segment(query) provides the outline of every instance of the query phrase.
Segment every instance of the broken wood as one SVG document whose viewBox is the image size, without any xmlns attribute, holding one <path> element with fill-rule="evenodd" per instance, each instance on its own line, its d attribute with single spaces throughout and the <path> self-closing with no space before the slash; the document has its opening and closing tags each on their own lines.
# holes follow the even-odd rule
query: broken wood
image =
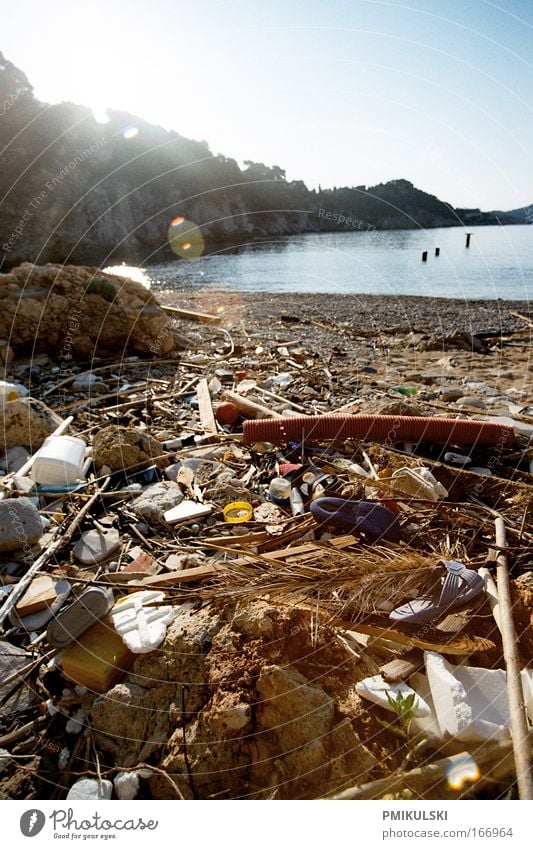
<svg viewBox="0 0 533 849">
<path fill-rule="evenodd" d="M 432 651 L 455 656 L 467 656 L 475 652 L 492 650 L 496 646 L 491 640 L 482 637 L 462 635 L 449 642 L 433 641 L 419 638 L 414 635 L 404 633 L 398 630 L 357 622 L 345 623 L 345 627 L 383 640 L 388 640 L 408 646 L 428 651 Z"/>
<path fill-rule="evenodd" d="M 522 686 L 517 636 L 512 613 L 512 602 L 507 560 L 505 523 L 502 517 L 497 517 L 495 521 L 496 545 L 498 549 L 497 560 L 497 586 L 503 648 L 507 677 L 507 693 L 510 717 L 510 725 L 519 796 L 520 800 L 533 800 L 533 781 L 531 773 L 531 756 L 528 738 L 528 728 Z"/>
<path fill-rule="evenodd" d="M 217 434 L 217 426 L 214 415 L 208 384 L 206 378 L 202 378 L 198 383 L 196 392 L 198 400 L 200 418 L 202 427 L 205 433 L 212 435 Z"/>
<path fill-rule="evenodd" d="M 168 306 L 162 306 L 161 309 L 168 314 L 193 321 L 211 324 L 209 323 L 219 324 L 222 320 L 222 316 L 216 315 L 185 309 Z"/>
<path fill-rule="evenodd" d="M 248 398 L 243 397 L 237 393 L 228 390 L 223 393 L 223 399 L 230 401 L 237 407 L 242 414 L 250 418 L 256 419 L 263 418 L 282 418 L 281 414 Z"/>
<path fill-rule="evenodd" d="M 178 585 L 182 583 L 188 583 L 194 581 L 199 581 L 214 577 L 218 574 L 218 570 L 212 566 L 199 566 L 150 577 L 146 577 L 139 582 L 144 587 L 152 589 L 157 589 L 161 587 Z"/>
</svg>

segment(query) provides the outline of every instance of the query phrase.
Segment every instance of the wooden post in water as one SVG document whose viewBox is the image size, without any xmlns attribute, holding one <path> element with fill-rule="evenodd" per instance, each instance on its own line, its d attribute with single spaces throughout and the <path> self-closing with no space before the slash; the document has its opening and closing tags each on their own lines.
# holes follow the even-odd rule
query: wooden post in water
<svg viewBox="0 0 533 849">
<path fill-rule="evenodd" d="M 427 262 L 428 254 L 428 252 L 427 251 L 423 251 L 422 254 L 422 262 Z"/>
<path fill-rule="evenodd" d="M 440 256 L 440 249 L 441 248 L 437 247 L 435 249 L 435 255 L 436 257 Z"/>
<path fill-rule="evenodd" d="M 470 233 L 466 233 L 466 243 L 465 247 L 469 249 L 470 245 L 471 236 L 474 234 Z"/>
</svg>

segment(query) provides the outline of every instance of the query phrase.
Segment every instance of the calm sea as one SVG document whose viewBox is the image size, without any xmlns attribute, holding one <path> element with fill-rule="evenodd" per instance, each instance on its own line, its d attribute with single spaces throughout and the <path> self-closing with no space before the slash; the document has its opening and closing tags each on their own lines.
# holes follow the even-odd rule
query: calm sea
<svg viewBox="0 0 533 849">
<path fill-rule="evenodd" d="M 443 228 L 428 230 L 369 232 L 348 231 L 330 234 L 312 234 L 282 238 L 235 248 L 224 248 L 193 261 L 178 260 L 148 267 L 146 271 L 154 287 L 196 290 L 222 287 L 244 292 L 358 293 L 390 295 L 418 295 L 454 298 L 496 298 L 526 300 L 533 296 L 533 225 L 471 227 L 472 236 L 470 249 L 465 248 L 465 230 L 461 228 Z M 428 262 L 421 262 L 422 251 L 428 251 Z M 435 248 L 440 248 L 440 256 L 435 257 Z"/>
</svg>

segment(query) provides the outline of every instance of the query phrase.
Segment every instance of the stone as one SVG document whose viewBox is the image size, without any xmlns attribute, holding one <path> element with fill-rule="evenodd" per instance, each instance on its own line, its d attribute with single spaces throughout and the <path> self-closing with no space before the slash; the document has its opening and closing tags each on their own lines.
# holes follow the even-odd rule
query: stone
<svg viewBox="0 0 533 849">
<path fill-rule="evenodd" d="M 62 419 L 42 402 L 29 397 L 21 398 L 6 402 L 0 410 L 0 450 L 4 455 L 11 448 L 18 446 L 26 448 L 33 453 L 39 448 L 47 437 L 62 423 Z"/>
<path fill-rule="evenodd" d="M 27 262 L 0 276 L 2 307 L 0 315 L 0 338 L 9 339 L 9 344 L 16 353 L 27 351 L 39 351 L 51 353 L 64 359 L 70 356 L 90 362 L 94 356 L 114 355 L 119 357 L 127 352 L 163 356 L 171 352 L 176 344 L 176 338 L 169 319 L 159 305 L 153 293 L 141 284 L 125 277 L 108 274 L 96 268 L 71 265 L 53 265 L 37 266 Z"/>
<path fill-rule="evenodd" d="M 463 387 L 455 387 L 444 387 L 439 391 L 439 395 L 442 401 L 447 402 L 451 402 L 456 401 L 463 397 L 464 393 Z"/>
<path fill-rule="evenodd" d="M 29 498 L 21 497 L 19 498 L 7 498 L 0 502 L 0 552 L 7 552 L 16 551 L 35 544 L 43 534 L 43 525 L 40 514 Z"/>
<path fill-rule="evenodd" d="M 116 795 L 121 800 L 133 800 L 137 795 L 139 790 L 140 782 L 139 772 L 134 771 L 129 772 L 121 772 L 117 773 L 113 780 Z"/>
<path fill-rule="evenodd" d="M 87 800 L 94 801 L 111 799 L 113 788 L 113 784 L 109 781 L 105 779 L 98 780 L 91 778 L 84 778 L 78 780 L 69 790 L 66 799 L 76 801 Z"/>
<path fill-rule="evenodd" d="M 29 452 L 23 446 L 15 446 L 10 448 L 0 462 L 0 469 L 6 473 L 11 472 L 16 473 L 28 460 L 30 456 Z"/>
<path fill-rule="evenodd" d="M 179 485 L 172 481 L 161 481 L 146 488 L 138 498 L 131 502 L 130 506 L 132 511 L 137 517 L 148 521 L 163 522 L 165 512 L 178 505 L 184 498 L 182 491 Z"/>
<path fill-rule="evenodd" d="M 156 464 L 162 468 L 166 461 L 161 455 L 165 452 L 160 442 L 138 428 L 128 428 L 116 425 L 110 425 L 97 432 L 93 441 L 93 457 L 96 468 L 100 470 L 105 465 L 112 471 L 119 471 L 135 467 L 139 468 Z"/>
<path fill-rule="evenodd" d="M 0 716 L 3 717 L 24 711 L 38 698 L 35 689 L 25 683 L 20 687 L 20 680 L 16 679 L 7 684 L 0 683 Z M 28 665 L 28 654 L 21 648 L 6 641 L 0 641 L 0 682 L 4 681 L 16 672 L 20 671 Z"/>
<path fill-rule="evenodd" d="M 79 562 L 85 565 L 94 565 L 108 558 L 120 546 L 120 535 L 118 530 L 111 528 L 106 530 L 94 529 L 84 532 L 75 545 L 73 550 L 74 556 Z"/>
</svg>

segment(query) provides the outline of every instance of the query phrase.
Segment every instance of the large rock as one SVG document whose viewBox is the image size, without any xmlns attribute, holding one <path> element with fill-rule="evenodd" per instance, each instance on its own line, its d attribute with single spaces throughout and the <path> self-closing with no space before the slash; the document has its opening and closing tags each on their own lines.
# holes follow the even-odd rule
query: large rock
<svg viewBox="0 0 533 849">
<path fill-rule="evenodd" d="M 164 356 L 174 349 L 176 340 L 169 321 L 151 292 L 139 283 L 126 278 L 108 274 L 91 267 L 47 264 L 43 267 L 24 262 L 7 274 L 0 276 L 0 295 L 2 302 L 0 317 L 0 337 L 9 340 L 9 344 L 16 353 L 27 351 L 47 351 L 64 360 L 70 355 L 78 359 L 91 360 L 94 354 L 120 356 L 130 352 L 159 356 Z"/>
<path fill-rule="evenodd" d="M 37 542 L 43 533 L 43 524 L 38 510 L 28 498 L 22 497 L 20 498 L 8 498 L 0 502 L 0 552 L 9 552 L 23 549 Z"/>
<path fill-rule="evenodd" d="M 118 471 L 126 469 L 138 469 L 155 463 L 161 466 L 165 465 L 164 450 L 160 442 L 142 430 L 115 425 L 110 425 L 97 432 L 93 442 L 93 458 L 97 469 L 107 466 L 113 471 Z"/>
<path fill-rule="evenodd" d="M 35 452 L 49 435 L 61 424 L 62 419 L 42 402 L 29 397 L 8 401 L 0 409 L 0 454 L 5 454 L 12 447 L 21 446 Z"/>
</svg>

